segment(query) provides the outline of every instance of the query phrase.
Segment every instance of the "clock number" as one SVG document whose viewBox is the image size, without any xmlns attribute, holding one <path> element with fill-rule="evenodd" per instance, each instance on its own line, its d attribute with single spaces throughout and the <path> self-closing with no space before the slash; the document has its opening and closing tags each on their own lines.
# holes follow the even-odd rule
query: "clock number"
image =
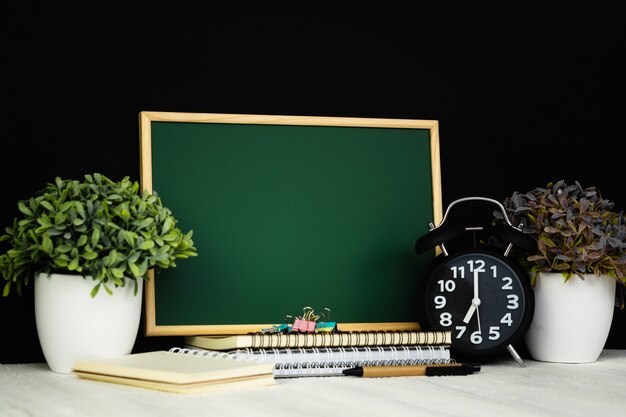
<svg viewBox="0 0 626 417">
<path fill-rule="evenodd" d="M 485 272 L 485 261 L 480 259 L 476 260 L 470 260 L 466 262 L 470 265 L 470 271 L 472 272 L 476 271 L 481 272 Z"/>
<path fill-rule="evenodd" d="M 452 323 L 451 317 L 452 318 L 451 314 L 448 312 L 442 312 L 440 316 L 440 325 L 446 327 L 450 326 Z"/>
<path fill-rule="evenodd" d="M 452 271 L 453 277 L 455 279 L 460 277 L 461 279 L 465 278 L 465 267 L 461 266 L 462 267 L 453 266 L 449 269 Z"/>
<path fill-rule="evenodd" d="M 440 288 L 440 292 L 445 292 L 443 291 L 452 292 L 455 290 L 456 286 L 455 282 L 452 280 L 440 280 L 436 282 L 439 284 Z"/>
<path fill-rule="evenodd" d="M 513 323 L 511 314 L 512 313 L 508 312 L 501 318 L 500 323 L 505 324 L 506 324 L 510 327 L 512 324 Z"/>
<path fill-rule="evenodd" d="M 495 265 L 491 266 L 490 268 L 492 271 L 492 277 L 495 278 L 497 277 L 497 266 Z"/>
<path fill-rule="evenodd" d="M 499 326 L 490 326 L 489 335 L 489 339 L 492 340 L 496 340 L 500 338 Z"/>
<path fill-rule="evenodd" d="M 470 339 L 471 343 L 475 344 L 479 344 L 482 343 L 482 336 L 480 332 L 480 331 L 477 330 L 471 334 Z"/>
<path fill-rule="evenodd" d="M 516 309 L 519 307 L 519 303 L 518 302 L 519 298 L 518 296 L 514 294 L 509 294 L 511 295 L 507 295 L 508 303 L 507 308 L 515 310 Z"/>
<path fill-rule="evenodd" d="M 513 290 L 512 281 L 513 281 L 511 277 L 503 277 L 502 280 L 503 281 L 505 282 L 501 288 L 504 290 Z"/>
<path fill-rule="evenodd" d="M 460 339 L 466 330 L 466 326 L 457 326 L 455 327 L 458 332 L 457 336 L 455 337 L 458 339 Z"/>
<path fill-rule="evenodd" d="M 446 303 L 446 298 L 443 296 L 439 295 L 434 297 L 435 308 L 438 309 L 445 307 Z"/>
</svg>

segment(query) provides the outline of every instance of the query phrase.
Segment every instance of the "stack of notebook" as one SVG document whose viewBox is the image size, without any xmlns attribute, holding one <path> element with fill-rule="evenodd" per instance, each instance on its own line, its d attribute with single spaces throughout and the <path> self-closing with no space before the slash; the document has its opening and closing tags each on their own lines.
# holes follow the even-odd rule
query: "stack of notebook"
<svg viewBox="0 0 626 417">
<path fill-rule="evenodd" d="M 214 357 L 274 364 L 274 378 L 287 378 L 311 376 L 343 376 L 342 370 L 360 366 L 431 364 L 442 364 L 455 362 L 450 355 L 451 332 L 447 331 L 396 330 L 394 331 L 362 331 L 323 333 L 257 333 L 242 335 L 216 336 L 185 336 L 185 348 L 175 348 L 171 350 L 176 353 L 208 357 Z"/>
</svg>

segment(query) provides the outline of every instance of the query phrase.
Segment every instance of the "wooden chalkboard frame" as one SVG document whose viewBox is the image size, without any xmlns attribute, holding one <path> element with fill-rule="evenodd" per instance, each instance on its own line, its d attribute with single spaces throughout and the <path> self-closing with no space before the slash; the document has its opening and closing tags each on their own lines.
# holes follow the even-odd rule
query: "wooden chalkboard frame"
<svg viewBox="0 0 626 417">
<path fill-rule="evenodd" d="M 153 124 L 158 122 L 190 124 L 205 123 L 288 126 L 319 126 L 368 128 L 415 129 L 428 130 L 432 183 L 432 188 L 427 195 L 432 194 L 433 219 L 423 219 L 438 224 L 442 221 L 442 203 L 439 148 L 439 121 L 433 120 L 367 118 L 302 116 L 241 114 L 198 113 L 143 111 L 139 113 L 140 143 L 140 181 L 142 189 L 153 191 L 153 153 L 152 132 Z M 248 323 L 234 324 L 187 324 L 163 325 L 157 323 L 157 309 L 154 273 L 150 271 L 149 279 L 146 283 L 144 310 L 145 314 L 145 335 L 150 336 L 179 335 L 208 335 L 241 334 L 258 331 L 276 323 L 252 324 Z M 417 322 L 401 322 L 351 323 L 339 323 L 340 330 L 383 330 L 416 329 L 420 327 Z M 198 180 L 198 191 L 203 193 L 201 180 Z M 173 300 L 178 303 L 184 303 L 186 300 Z"/>
</svg>

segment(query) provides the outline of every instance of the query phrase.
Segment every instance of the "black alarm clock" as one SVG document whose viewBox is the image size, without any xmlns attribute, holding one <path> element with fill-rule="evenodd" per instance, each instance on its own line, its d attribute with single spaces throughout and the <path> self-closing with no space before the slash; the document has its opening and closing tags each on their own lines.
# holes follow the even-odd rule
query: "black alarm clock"
<svg viewBox="0 0 626 417">
<path fill-rule="evenodd" d="M 507 350 L 520 365 L 525 365 L 513 347 L 526 333 L 534 312 L 534 299 L 527 272 L 513 259 L 508 257 L 513 245 L 527 252 L 535 252 L 537 243 L 510 223 L 504 207 L 497 200 L 481 197 L 467 197 L 455 201 L 449 205 L 439 226 L 429 225 L 430 232 L 416 240 L 415 249 L 418 254 L 437 247 L 440 251 L 426 271 L 424 291 L 426 320 L 434 330 L 448 330 L 452 332 L 452 349 L 456 355 L 476 360 L 488 358 Z M 494 226 L 461 226 L 448 220 L 449 212 L 454 205 L 467 201 L 483 201 L 498 204 L 507 223 Z M 463 233 L 477 231 L 484 231 L 508 243 L 500 250 L 491 246 L 462 248 L 450 254 L 444 244 Z"/>
</svg>

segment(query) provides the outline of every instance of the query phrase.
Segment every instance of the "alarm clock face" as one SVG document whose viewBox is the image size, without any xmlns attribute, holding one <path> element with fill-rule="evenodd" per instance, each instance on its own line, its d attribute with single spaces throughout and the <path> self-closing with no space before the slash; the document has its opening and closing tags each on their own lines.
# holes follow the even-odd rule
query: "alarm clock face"
<svg viewBox="0 0 626 417">
<path fill-rule="evenodd" d="M 444 257 L 430 272 L 425 291 L 425 302 L 427 319 L 433 328 L 439 330 L 450 330 L 453 334 L 451 347 L 458 353 L 477 357 L 496 353 L 517 342 L 528 329 L 534 309 L 534 300 L 527 273 L 516 263 L 495 252 L 484 250 L 471 250 Z"/>
</svg>

